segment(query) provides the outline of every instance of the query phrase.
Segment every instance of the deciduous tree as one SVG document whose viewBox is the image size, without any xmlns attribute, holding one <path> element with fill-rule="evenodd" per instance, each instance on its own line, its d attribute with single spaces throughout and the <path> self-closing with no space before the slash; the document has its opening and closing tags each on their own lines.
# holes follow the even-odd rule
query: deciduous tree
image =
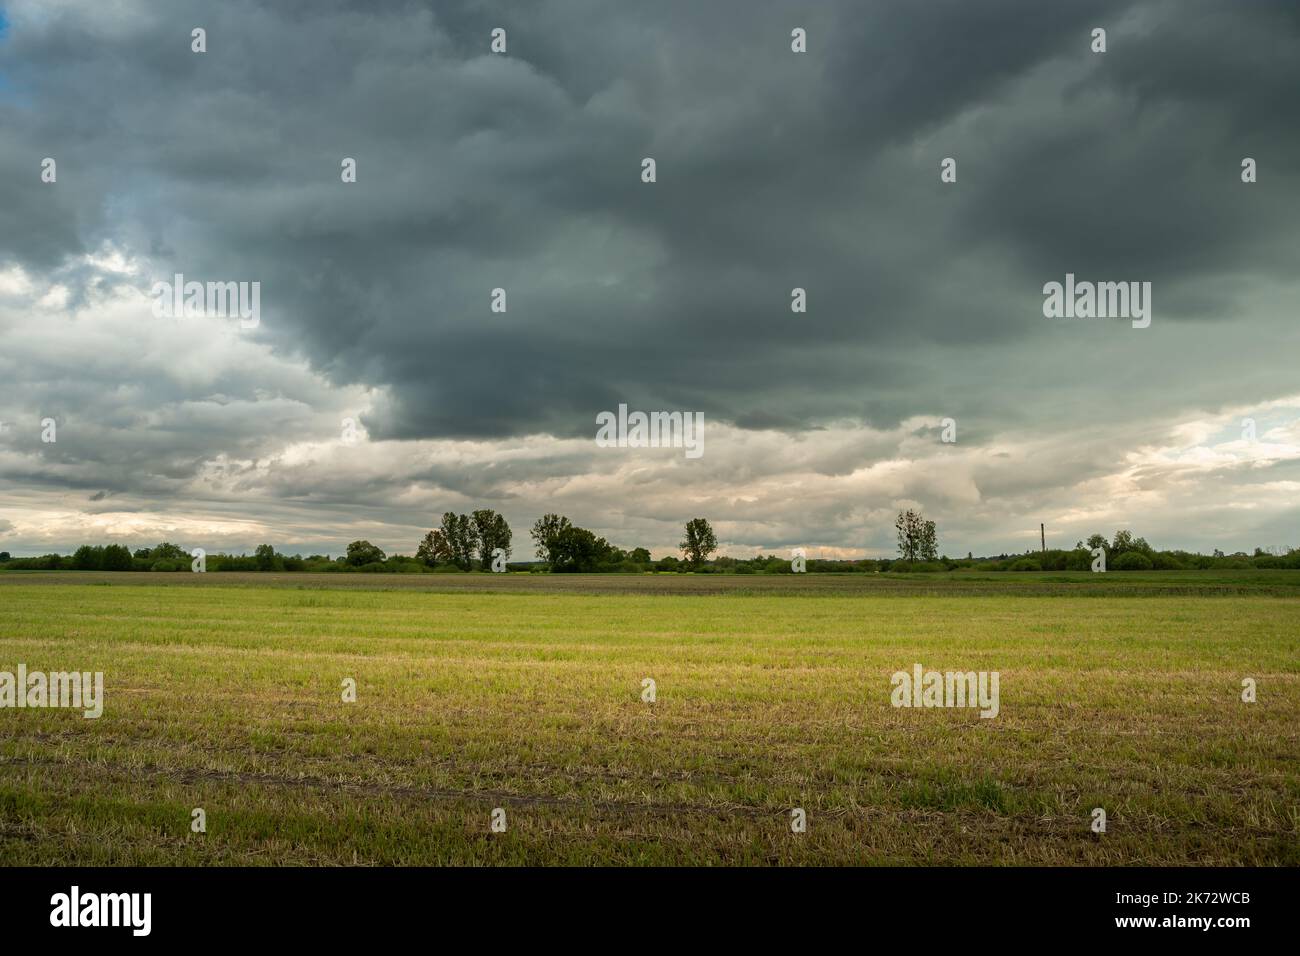
<svg viewBox="0 0 1300 956">
<path fill-rule="evenodd" d="M 468 515 L 447 512 L 443 514 L 440 530 L 445 539 L 450 552 L 450 561 L 468 572 L 472 567 L 477 543 L 472 521 Z"/>
<path fill-rule="evenodd" d="M 511 552 L 512 532 L 504 517 L 493 510 L 482 509 L 474 511 L 472 517 L 478 553 L 483 570 L 490 570 L 494 552 L 498 548 L 502 549 L 508 559 Z"/>
<path fill-rule="evenodd" d="M 692 568 L 698 569 L 713 551 L 717 550 L 717 537 L 706 518 L 695 518 L 686 523 L 685 530 L 685 537 L 679 546 Z"/>
<path fill-rule="evenodd" d="M 535 545 L 537 557 L 549 564 L 554 564 L 552 553 L 558 537 L 563 531 L 571 526 L 569 518 L 556 514 L 548 513 L 534 523 L 530 535 Z"/>
<path fill-rule="evenodd" d="M 348 565 L 358 567 L 373 563 L 386 561 L 386 555 L 380 548 L 365 540 L 358 540 L 351 543 L 347 546 L 346 561 Z"/>
<path fill-rule="evenodd" d="M 428 566 L 432 567 L 438 564 L 447 564 L 452 562 L 452 552 L 444 534 L 440 529 L 434 529 L 426 533 L 417 549 L 416 557 Z"/>
</svg>

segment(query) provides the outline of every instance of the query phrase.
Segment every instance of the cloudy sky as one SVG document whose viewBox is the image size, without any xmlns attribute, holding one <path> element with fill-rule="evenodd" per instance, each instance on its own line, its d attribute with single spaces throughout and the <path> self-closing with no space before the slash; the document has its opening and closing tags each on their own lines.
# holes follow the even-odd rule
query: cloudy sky
<svg viewBox="0 0 1300 956">
<path fill-rule="evenodd" d="M 554 510 L 624 546 L 674 551 L 687 518 L 708 516 L 728 554 L 807 547 L 811 556 L 889 554 L 896 510 L 917 505 L 937 521 L 944 553 L 996 553 L 1036 547 L 1041 520 L 1052 546 L 1128 526 L 1158 546 L 1232 550 L 1300 544 L 1300 125 L 1300 3 L 1278 2 L 951 0 L 909 2 L 721 0 L 347 3 L 336 0 L 0 0 L 0 549 L 26 554 L 111 542 L 336 553 L 358 537 L 407 554 L 443 511 L 495 507 L 515 526 L 515 557 L 528 557 L 527 526 Z M 1082 280 L 1151 282 L 1153 320 L 1045 318 L 1043 286 L 1070 273 Z M 704 451 L 596 447 L 596 415 L 619 407 L 704 413 Z M 154 315 L 153 283 L 178 273 L 190 280 L 260 282 L 260 322 Z M 1256 160 L 1258 182 L 1242 183 L 1243 158 Z M 506 54 L 490 51 L 493 29 L 506 30 Z M 205 28 L 207 53 L 191 51 L 193 28 Z M 791 311 L 793 288 L 806 289 L 807 312 Z M 793 29 L 806 30 L 807 53 L 791 51 Z M 356 159 L 356 183 L 342 182 L 343 158 Z M 940 181 L 945 157 L 956 159 L 956 182 Z M 506 289 L 506 312 L 490 309 L 494 288 Z M 643 158 L 656 160 L 656 182 L 642 182 Z M 956 442 L 942 441 L 942 419 L 956 420 Z M 56 181 L 42 181 L 43 159 L 56 160 Z"/>
</svg>

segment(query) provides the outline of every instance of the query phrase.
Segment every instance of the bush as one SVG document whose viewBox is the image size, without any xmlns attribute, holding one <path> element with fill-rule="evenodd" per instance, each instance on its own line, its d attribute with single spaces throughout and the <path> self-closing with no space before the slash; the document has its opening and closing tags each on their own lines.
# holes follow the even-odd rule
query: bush
<svg viewBox="0 0 1300 956">
<path fill-rule="evenodd" d="M 1076 549 L 1069 552 L 1066 557 L 1064 570 L 1073 571 L 1090 571 L 1093 559 L 1092 551 L 1085 549 Z"/>
<path fill-rule="evenodd" d="M 901 560 L 894 560 L 888 570 L 895 572 L 939 572 L 948 570 L 946 564 L 939 562 L 927 562 L 919 561 L 909 562 Z"/>
<path fill-rule="evenodd" d="M 423 562 L 403 557 L 391 557 L 384 565 L 384 570 L 393 573 L 416 574 L 424 573 L 429 570 Z"/>
<path fill-rule="evenodd" d="M 1153 561 L 1146 555 L 1137 551 L 1127 551 L 1116 558 L 1112 565 L 1113 570 L 1126 571 L 1148 571 L 1153 569 Z"/>
<path fill-rule="evenodd" d="M 104 548 L 101 568 L 105 571 L 134 571 L 134 559 L 130 550 L 126 546 L 113 544 Z"/>
<path fill-rule="evenodd" d="M 1038 560 L 1026 557 L 1017 560 L 1008 567 L 1008 570 L 1014 572 L 1033 572 L 1042 570 L 1042 566 Z"/>
<path fill-rule="evenodd" d="M 71 558 L 72 567 L 76 570 L 100 570 L 103 566 L 104 548 L 87 545 L 81 545 Z"/>
<path fill-rule="evenodd" d="M 257 570 L 257 563 L 254 557 L 243 555 L 238 556 L 220 554 L 216 555 L 208 555 L 207 562 L 208 572 L 248 572 Z"/>
<path fill-rule="evenodd" d="M 354 567 L 363 567 L 371 564 L 385 562 L 386 556 L 382 549 L 365 540 L 351 542 L 347 547 L 346 563 Z"/>
</svg>

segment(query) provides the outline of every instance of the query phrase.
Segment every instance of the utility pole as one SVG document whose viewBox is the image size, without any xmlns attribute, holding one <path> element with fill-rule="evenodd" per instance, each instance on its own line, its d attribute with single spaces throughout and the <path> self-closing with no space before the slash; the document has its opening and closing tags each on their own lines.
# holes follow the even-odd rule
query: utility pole
<svg viewBox="0 0 1300 956">
<path fill-rule="evenodd" d="M 1042 523 L 1040 523 L 1040 535 L 1041 551 L 1045 553 L 1045 525 Z"/>
</svg>

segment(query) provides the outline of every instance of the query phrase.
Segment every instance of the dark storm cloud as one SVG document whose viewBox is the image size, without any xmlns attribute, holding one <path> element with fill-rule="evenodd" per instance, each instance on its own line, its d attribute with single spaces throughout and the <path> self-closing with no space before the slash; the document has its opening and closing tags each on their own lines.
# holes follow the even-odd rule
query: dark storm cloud
<svg viewBox="0 0 1300 956">
<path fill-rule="evenodd" d="M 969 481 L 938 472 L 873 482 L 870 492 L 967 507 L 971 531 L 1069 497 L 1058 492 L 1112 474 L 1140 444 L 1160 446 L 1175 415 L 1262 403 L 1294 392 L 1294 350 L 1300 138 L 1290 108 L 1300 77 L 1300 8 L 1289 2 L 889 2 L 441 3 L 99 2 L 12 3 L 0 49 L 0 259 L 65 290 L 68 307 L 100 306 L 127 282 L 147 293 L 152 277 L 261 281 L 262 324 L 235 344 L 157 329 L 144 298 L 137 317 L 35 327 L 0 353 L 0 371 L 12 382 L 0 419 L 60 422 L 60 442 L 45 446 L 28 425 L 0 438 L 6 481 L 36 493 L 75 489 L 79 505 L 125 510 L 192 497 L 199 478 L 221 492 L 342 508 L 361 501 L 394 524 L 408 520 L 393 499 L 416 488 L 452 502 L 517 500 L 515 520 L 551 501 L 616 510 L 640 530 L 684 504 L 648 472 L 619 475 L 616 487 L 653 496 L 629 505 L 606 488 L 594 499 L 582 479 L 602 467 L 568 443 L 514 458 L 480 450 L 464 459 L 403 461 L 401 474 L 326 468 L 285 448 L 336 437 L 340 415 L 358 413 L 373 439 L 507 439 L 540 433 L 591 439 L 596 412 L 617 407 L 696 410 L 748 430 L 780 429 L 789 444 L 741 446 L 692 470 L 718 483 L 778 483 L 793 470 L 837 481 L 876 461 L 914 454 L 885 430 L 817 443 L 847 421 L 888 429 L 921 415 L 913 435 L 933 445 L 937 413 L 956 416 L 964 447 L 1013 434 L 1051 454 L 969 462 Z M 845 491 L 788 511 L 734 494 L 706 499 L 739 540 L 857 542 L 871 511 Z M 1064 276 L 1154 283 L 1152 328 L 1045 320 L 1041 286 Z M 106 247 L 139 258 L 148 272 L 116 271 L 102 261 Z M 487 52 L 492 28 L 508 30 L 508 56 Z M 38 181 L 44 156 L 59 161 L 57 188 Z M 1259 183 L 1240 183 L 1241 157 L 1259 160 Z M 790 29 L 807 28 L 809 53 L 790 53 Z M 940 159 L 957 158 L 958 183 L 939 182 Z M 790 313 L 791 288 L 807 289 L 809 313 Z M 208 53 L 189 52 L 192 27 L 207 28 Z M 342 157 L 358 160 L 359 182 L 339 182 Z M 657 159 L 658 183 L 639 182 L 643 156 Z M 1107 53 L 1089 51 L 1091 28 L 1108 29 Z M 509 312 L 488 310 L 494 287 L 507 289 Z"/>
<path fill-rule="evenodd" d="M 191 275 L 262 280 L 266 335 L 279 349 L 300 352 L 337 381 L 390 387 L 390 400 L 366 422 L 376 438 L 590 432 L 593 412 L 618 404 L 691 408 L 737 422 L 792 427 L 847 416 L 889 425 L 914 411 L 916 388 L 960 387 L 968 414 L 998 409 L 1001 398 L 972 389 L 959 357 L 936 364 L 934 343 L 1000 350 L 1002 370 L 1060 343 L 1039 314 L 1041 283 L 1070 271 L 1156 280 L 1162 317 L 1224 319 L 1235 303 L 1231 287 L 1179 290 L 1205 274 L 1295 271 L 1294 226 L 1297 134 L 1284 104 L 1300 75 L 1296 17 L 1289 5 L 1114 3 L 1053 5 L 1025 3 L 834 4 L 672 3 L 623 9 L 606 4 L 260 4 L 146 6 L 114 26 L 71 10 L 3 40 L 4 97 L 4 252 L 43 267 L 112 235 Z M 54 208 L 31 184 L 33 164 L 46 154 L 60 157 L 60 184 Z M 1261 183 L 1243 192 L 1235 170 L 1243 154 L 1261 158 Z M 510 55 L 487 54 L 489 30 L 508 29 Z M 938 160 L 958 157 L 959 185 L 938 183 Z M 809 315 L 789 313 L 791 287 L 809 289 Z M 789 53 L 791 27 L 809 29 L 809 54 Z M 1089 29 L 1109 28 L 1110 52 L 1090 53 Z M 209 53 L 188 51 L 191 26 L 207 27 Z M 639 160 L 657 158 L 659 183 L 639 183 Z M 338 182 L 342 157 L 358 159 L 359 183 Z M 507 289 L 510 312 L 488 312 L 491 288 Z"/>
</svg>

